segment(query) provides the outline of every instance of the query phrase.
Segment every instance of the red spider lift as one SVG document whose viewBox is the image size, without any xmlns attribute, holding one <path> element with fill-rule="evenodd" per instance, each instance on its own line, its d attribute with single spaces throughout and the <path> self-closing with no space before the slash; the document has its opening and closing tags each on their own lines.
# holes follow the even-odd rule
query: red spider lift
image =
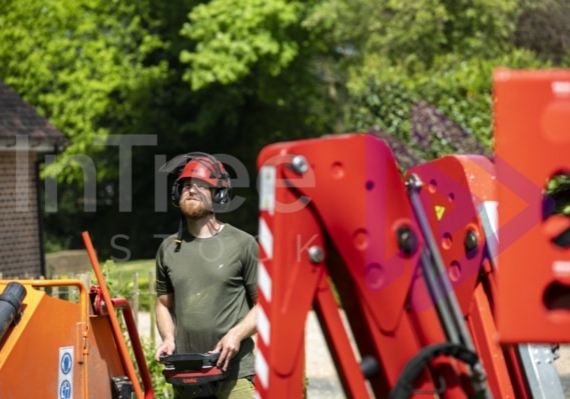
<svg viewBox="0 0 570 399">
<path fill-rule="evenodd" d="M 570 133 L 559 125 L 570 126 L 570 72 L 541 73 L 501 71 L 495 73 L 497 144 L 495 160 L 475 155 L 448 156 L 413 167 L 402 175 L 387 143 L 372 134 L 347 134 L 268 145 L 258 156 L 260 192 L 259 240 L 260 248 L 259 279 L 258 348 L 255 379 L 258 398 L 302 398 L 304 393 L 304 329 L 308 311 L 315 310 L 347 398 L 564 398 L 562 387 L 553 362 L 555 358 L 554 343 L 563 342 L 569 319 L 570 260 L 559 243 L 570 245 L 570 223 L 558 216 L 543 216 L 545 179 L 565 170 L 563 157 Z M 543 164 L 530 163 L 532 149 L 550 151 Z M 356 347 L 354 351 L 338 308 L 343 308 Z M 513 140 L 521 140 L 521 130 L 532 139 L 522 146 L 513 145 Z M 538 94 L 531 100 L 520 91 Z M 549 267 L 536 269 L 546 259 Z M 533 133 L 543 127 L 548 133 Z"/>
</svg>

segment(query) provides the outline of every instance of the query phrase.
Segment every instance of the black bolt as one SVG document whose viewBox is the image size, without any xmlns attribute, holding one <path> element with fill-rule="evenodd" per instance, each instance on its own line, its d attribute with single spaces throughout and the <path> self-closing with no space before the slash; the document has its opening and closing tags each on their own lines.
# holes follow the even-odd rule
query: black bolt
<svg viewBox="0 0 570 399">
<path fill-rule="evenodd" d="M 466 251 L 469 252 L 473 251 L 478 245 L 478 240 L 477 235 L 474 230 L 469 230 L 466 235 L 464 243 Z"/>
<path fill-rule="evenodd" d="M 368 355 L 363 357 L 360 363 L 360 367 L 362 372 L 366 379 L 369 379 L 375 376 L 380 370 L 379 362 L 375 357 Z"/>
<path fill-rule="evenodd" d="M 412 229 L 408 226 L 402 226 L 397 229 L 398 245 L 401 250 L 407 255 L 413 254 L 416 250 L 418 245 L 417 238 Z"/>
</svg>

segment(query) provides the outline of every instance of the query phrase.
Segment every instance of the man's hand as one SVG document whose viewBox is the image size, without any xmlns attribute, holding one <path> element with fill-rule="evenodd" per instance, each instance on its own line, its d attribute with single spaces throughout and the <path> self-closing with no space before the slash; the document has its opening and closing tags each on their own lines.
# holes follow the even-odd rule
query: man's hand
<svg viewBox="0 0 570 399">
<path fill-rule="evenodd" d="M 255 303 L 255 298 L 253 298 L 254 306 L 249 311 L 243 320 L 227 332 L 225 336 L 220 340 L 216 346 L 210 353 L 220 352 L 220 356 L 217 363 L 218 367 L 225 371 L 228 369 L 230 360 L 238 353 L 242 340 L 253 335 L 256 330 L 257 310 L 257 306 Z"/>
<path fill-rule="evenodd" d="M 155 353 L 155 360 L 160 361 L 160 357 L 164 355 L 171 355 L 174 353 L 175 349 L 175 345 L 174 341 L 168 340 L 166 340 L 158 347 Z"/>
<path fill-rule="evenodd" d="M 242 335 L 234 329 L 232 329 L 221 339 L 211 353 L 221 352 L 217 363 L 217 367 L 221 368 L 223 371 L 227 371 L 230 361 L 239 351 L 242 338 Z"/>
</svg>

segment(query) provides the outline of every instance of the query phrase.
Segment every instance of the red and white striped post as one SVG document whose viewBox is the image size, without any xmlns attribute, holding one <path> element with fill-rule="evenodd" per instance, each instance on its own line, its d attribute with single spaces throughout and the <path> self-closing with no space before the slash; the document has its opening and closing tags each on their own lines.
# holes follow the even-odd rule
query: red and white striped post
<svg viewBox="0 0 570 399">
<path fill-rule="evenodd" d="M 259 245 L 258 282 L 258 303 L 257 326 L 258 339 L 255 368 L 256 378 L 256 397 L 264 399 L 269 388 L 269 365 L 271 330 L 271 322 L 272 280 L 273 242 L 272 221 L 275 204 L 276 167 L 272 166 L 263 166 L 260 170 L 261 186 L 260 184 L 259 225 L 258 237 Z"/>
</svg>

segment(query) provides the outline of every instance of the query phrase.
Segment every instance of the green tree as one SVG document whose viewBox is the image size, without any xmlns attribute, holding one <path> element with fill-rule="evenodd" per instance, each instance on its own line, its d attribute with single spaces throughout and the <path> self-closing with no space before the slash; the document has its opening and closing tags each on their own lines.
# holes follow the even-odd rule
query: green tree
<svg viewBox="0 0 570 399">
<path fill-rule="evenodd" d="M 281 0 L 249 0 L 241 2 L 238 7 L 233 0 L 214 0 L 206 4 L 200 4 L 193 8 L 189 14 L 189 21 L 182 26 L 181 35 L 198 43 L 194 51 L 182 50 L 180 55 L 181 61 L 190 65 L 183 78 L 191 83 L 193 89 L 199 89 L 211 83 L 231 84 L 251 74 L 254 68 L 265 74 L 275 76 L 279 74 L 299 55 L 301 43 L 298 42 L 299 20 L 299 11 L 302 7 L 301 2 L 289 2 Z"/>
<path fill-rule="evenodd" d="M 257 227 L 256 156 L 263 146 L 270 143 L 317 136 L 337 130 L 342 120 L 342 97 L 338 95 L 336 82 L 329 79 L 332 62 L 327 61 L 337 53 L 322 42 L 323 35 L 316 29 L 304 24 L 316 2 L 291 2 L 279 0 L 260 1 L 252 0 L 237 2 L 229 0 L 215 0 L 192 7 L 180 31 L 182 37 L 180 59 L 183 69 L 182 78 L 193 91 L 195 118 L 186 124 L 187 131 L 203 138 L 207 133 L 215 142 L 202 141 L 204 149 L 215 148 L 217 152 L 227 152 L 237 157 L 246 165 L 250 178 L 250 187 L 239 191 L 247 200 L 240 212 L 223 216 L 255 234 Z"/>
<path fill-rule="evenodd" d="M 60 180 L 69 182 L 83 177 L 74 168 L 64 168 L 68 162 L 77 163 L 71 155 L 78 154 L 91 156 L 106 151 L 104 144 L 107 134 L 130 134 L 129 119 L 137 112 L 133 107 L 133 95 L 139 93 L 138 88 L 162 76 L 167 68 L 163 63 L 147 66 L 143 63 L 148 54 L 162 45 L 157 36 L 150 33 L 149 28 L 153 22 L 148 19 L 148 1 L 117 1 L 89 0 L 65 1 L 12 0 L 0 2 L 0 78 L 12 87 L 68 137 L 68 144 L 60 156 L 63 161 L 53 165 L 51 173 L 60 175 Z M 117 176 L 117 167 L 106 163 L 107 158 L 103 156 L 97 166 L 99 178 L 109 175 Z M 121 129 L 116 123 L 110 126 L 109 119 L 120 120 L 122 124 Z"/>
<path fill-rule="evenodd" d="M 60 188 L 57 212 L 48 214 L 45 223 L 49 239 L 54 247 L 81 246 L 80 234 L 83 229 L 95 230 L 95 239 L 101 237 L 96 225 L 107 227 L 106 219 L 112 219 L 117 208 L 118 178 L 120 172 L 118 147 L 105 145 L 108 135 L 121 136 L 146 132 L 138 122 L 153 100 L 150 88 L 167 75 L 167 63 L 160 61 L 147 63 L 149 56 L 163 47 L 164 43 L 154 32 L 157 28 L 156 22 L 149 17 L 150 1 L 55 0 L 45 1 L 31 0 L 13 1 L 0 1 L 0 77 L 67 136 L 67 145 L 46 170 L 47 174 L 58 179 Z M 84 212 L 84 176 L 80 167 L 87 161 L 95 165 L 97 185 L 97 212 Z M 126 221 L 125 214 L 114 222 Z"/>
<path fill-rule="evenodd" d="M 156 208 L 155 156 L 171 157 L 191 150 L 231 154 L 243 162 L 249 172 L 249 186 L 234 190 L 247 201 L 242 208 L 222 218 L 256 234 L 257 225 L 256 156 L 265 144 L 348 131 L 365 131 L 375 126 L 423 158 L 475 148 L 452 142 L 436 126 L 428 147 L 413 138 L 418 118 L 430 112 L 429 102 L 456 124 L 447 123 L 461 137 L 463 129 L 488 151 L 491 144 L 491 73 L 496 66 L 531 67 L 562 64 L 555 54 L 564 47 L 565 30 L 559 31 L 559 47 L 552 48 L 531 31 L 534 9 L 550 15 L 564 9 L 562 2 L 517 0 L 314 0 L 308 1 L 262 0 L 184 0 L 172 2 L 153 0 L 106 2 L 100 0 L 25 0 L 0 3 L 0 76 L 69 136 L 69 144 L 54 170 L 67 185 L 57 214 L 48 215 L 49 227 L 65 245 L 82 245 L 63 241 L 73 232 L 78 238 L 80 229 L 90 229 L 101 254 L 112 255 L 111 240 L 121 234 L 128 237 L 132 257 L 152 257 L 159 242 L 155 236 L 175 232 L 179 211 Z M 157 145 L 135 147 L 132 156 L 132 212 L 119 211 L 119 161 L 117 148 L 97 144 L 111 135 L 153 134 Z M 61 167 L 78 159 L 72 155 L 87 155 L 97 164 L 97 213 L 84 213 L 82 207 L 82 176 L 79 169 Z M 168 185 L 159 188 L 168 199 Z"/>
<path fill-rule="evenodd" d="M 492 74 L 495 67 L 527 68 L 540 67 L 551 65 L 539 60 L 534 52 L 519 48 L 513 39 L 519 17 L 528 9 L 522 1 L 514 0 L 488 1 L 412 0 L 370 2 L 366 0 L 346 3 L 340 0 L 329 0 L 328 7 L 336 11 L 335 17 L 342 28 L 336 34 L 341 36 L 352 50 L 346 60 L 349 76 L 347 82 L 348 92 L 346 125 L 358 131 L 365 131 L 376 126 L 390 136 L 398 139 L 397 155 L 406 158 L 405 152 L 416 152 L 419 159 L 429 159 L 453 152 L 480 152 L 489 153 L 492 145 Z M 430 103 L 450 120 L 439 119 L 436 126 L 421 117 L 431 113 L 422 101 Z M 417 140 L 418 130 L 423 130 L 423 139 Z M 422 141 L 429 141 L 428 149 Z"/>
<path fill-rule="evenodd" d="M 570 26 L 567 22 L 570 18 L 570 3 L 565 0 L 545 0 L 533 1 L 527 0 L 524 10 L 520 15 L 517 21 L 516 29 L 513 33 L 513 41 L 517 46 L 534 51 L 541 60 L 545 61 L 549 61 L 561 67 L 568 67 L 570 64 Z"/>
<path fill-rule="evenodd" d="M 232 0 L 215 0 L 192 8 L 180 32 L 183 37 L 189 39 L 180 54 L 180 61 L 187 66 L 182 77 L 193 90 L 205 92 L 211 95 L 212 88 L 231 101 L 238 98 L 241 103 L 252 101 L 268 116 L 262 120 L 270 125 L 263 125 L 264 132 L 254 133 L 253 137 L 261 137 L 260 143 L 325 133 L 336 119 L 329 114 L 338 106 L 338 99 L 330 95 L 335 91 L 327 80 L 327 63 L 322 61 L 335 54 L 334 50 L 324 45 L 318 29 L 305 24 L 317 1 L 308 2 L 273 0 L 248 0 L 237 3 Z M 244 119 L 237 114 L 233 120 Z M 287 118 L 278 118 L 281 113 Z M 269 123 L 276 118 L 278 123 Z M 210 109 L 217 108 L 210 103 Z"/>
<path fill-rule="evenodd" d="M 176 230 L 178 211 L 157 211 L 155 200 L 155 155 L 170 157 L 184 152 L 197 150 L 234 155 L 248 167 L 250 188 L 237 189 L 236 193 L 249 199 L 239 212 L 223 216 L 255 234 L 257 224 L 255 158 L 261 147 L 269 142 L 317 135 L 332 131 L 337 103 L 330 101 L 329 89 L 314 78 L 321 72 L 308 60 L 313 50 L 308 46 L 297 45 L 310 38 L 310 33 L 295 23 L 282 27 L 301 8 L 278 5 L 268 9 L 258 2 L 241 38 L 244 46 L 252 45 L 253 51 L 261 55 L 261 62 L 250 64 L 250 73 L 233 82 L 215 81 L 206 86 L 194 87 L 183 83 L 191 74 L 185 50 L 198 48 L 203 37 L 189 37 L 186 16 L 194 13 L 201 18 L 205 8 L 196 1 L 164 2 L 150 0 L 116 3 L 93 0 L 40 2 L 29 0 L 22 3 L 8 2 L 2 6 L 0 60 L 5 67 L 0 72 L 1 77 L 68 135 L 69 145 L 49 172 L 59 176 L 61 189 L 57 212 L 47 215 L 47 228 L 63 246 L 83 246 L 78 233 L 83 229 L 91 230 L 101 257 L 112 255 L 113 238 L 128 237 L 131 256 L 152 256 L 159 242 L 156 237 Z M 117 148 L 101 145 L 109 135 L 126 135 L 131 133 L 155 135 L 157 145 L 134 148 L 132 158 L 132 211 L 119 211 L 120 169 Z M 83 212 L 83 177 L 80 168 L 66 167 L 70 163 L 80 167 L 80 156 L 86 156 L 95 162 L 97 173 L 97 212 Z M 277 35 L 274 44 L 290 43 L 289 56 L 272 56 L 256 33 L 256 25 L 266 23 Z M 225 10 L 242 9 L 227 2 Z M 167 187 L 163 196 L 169 198 Z M 248 33 L 252 41 L 246 44 Z"/>
</svg>

